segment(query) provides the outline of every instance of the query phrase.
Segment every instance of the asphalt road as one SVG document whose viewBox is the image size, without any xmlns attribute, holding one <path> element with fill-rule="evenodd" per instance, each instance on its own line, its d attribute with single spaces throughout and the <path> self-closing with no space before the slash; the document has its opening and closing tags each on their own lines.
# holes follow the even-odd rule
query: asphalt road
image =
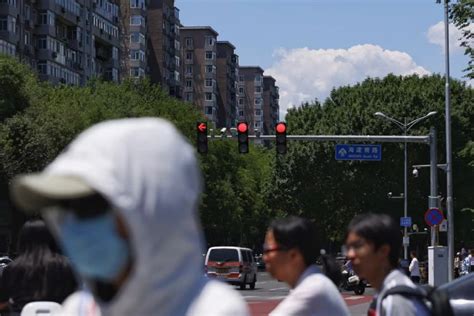
<svg viewBox="0 0 474 316">
<path fill-rule="evenodd" d="M 289 287 L 285 283 L 274 280 L 265 272 L 259 272 L 257 278 L 255 290 L 251 290 L 247 287 L 245 290 L 241 290 L 237 287 L 235 287 L 248 303 L 253 316 L 262 315 L 267 315 L 281 300 L 285 298 L 289 291 Z M 367 288 L 364 295 L 356 295 L 352 292 L 347 292 L 345 291 L 341 293 L 352 315 L 359 316 L 363 316 L 367 315 L 367 310 L 372 298 L 374 291 L 372 288 Z"/>
</svg>

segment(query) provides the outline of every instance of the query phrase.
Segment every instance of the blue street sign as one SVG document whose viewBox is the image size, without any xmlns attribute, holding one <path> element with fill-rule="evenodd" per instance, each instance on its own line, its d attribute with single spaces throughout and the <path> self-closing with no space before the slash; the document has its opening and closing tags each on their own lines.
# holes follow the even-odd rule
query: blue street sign
<svg viewBox="0 0 474 316">
<path fill-rule="evenodd" d="M 381 145 L 352 144 L 337 144 L 335 148 L 335 160 L 359 160 L 380 161 L 382 154 Z"/>
<path fill-rule="evenodd" d="M 430 208 L 425 214 L 424 219 L 425 217 L 425 222 L 430 226 L 439 225 L 444 219 L 444 215 L 443 215 L 442 211 L 437 208 Z"/>
<path fill-rule="evenodd" d="M 400 226 L 403 227 L 411 227 L 412 223 L 412 218 L 410 217 L 400 217 Z"/>
</svg>

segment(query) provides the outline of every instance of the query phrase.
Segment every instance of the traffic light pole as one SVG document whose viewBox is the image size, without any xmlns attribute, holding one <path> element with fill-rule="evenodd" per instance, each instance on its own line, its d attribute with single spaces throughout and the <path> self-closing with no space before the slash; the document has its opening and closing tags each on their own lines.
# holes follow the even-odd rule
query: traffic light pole
<svg viewBox="0 0 474 316">
<path fill-rule="evenodd" d="M 379 142 L 388 142 L 397 143 L 401 142 L 416 143 L 421 143 L 430 144 L 430 136 L 397 136 L 363 135 L 286 135 L 287 140 L 306 141 L 356 141 Z M 216 135 L 212 134 L 207 136 L 210 140 L 229 139 L 237 138 L 237 135 Z M 248 135 L 249 140 L 250 139 L 276 140 L 276 135 Z"/>
<path fill-rule="evenodd" d="M 425 136 L 411 136 L 405 135 L 401 136 L 379 135 L 286 135 L 286 140 L 301 141 L 317 141 L 321 142 L 326 141 L 348 141 L 375 142 L 398 143 L 423 143 L 430 146 L 430 195 L 428 199 L 428 208 L 438 206 L 439 202 L 436 191 L 437 185 L 437 165 L 436 134 L 434 129 L 432 128 L 429 135 Z M 208 137 L 209 140 L 229 139 L 237 138 L 237 135 L 215 135 L 212 133 Z M 248 135 L 249 140 L 250 139 L 276 140 L 276 135 Z M 450 255 L 453 253 L 452 242 L 448 242 L 448 262 L 451 262 L 454 258 Z M 448 217 L 448 230 L 453 230 L 453 226 L 452 219 Z M 430 269 L 434 269 L 434 265 L 429 263 Z M 449 276 L 453 271 L 447 271 Z"/>
</svg>

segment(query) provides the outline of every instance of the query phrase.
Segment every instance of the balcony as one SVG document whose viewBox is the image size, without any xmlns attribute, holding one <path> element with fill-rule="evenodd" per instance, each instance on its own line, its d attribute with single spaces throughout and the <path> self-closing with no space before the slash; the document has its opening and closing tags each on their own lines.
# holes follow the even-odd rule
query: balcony
<svg viewBox="0 0 474 316">
<path fill-rule="evenodd" d="M 7 3 L 0 3 L 0 12 L 2 12 L 2 15 L 7 15 L 16 16 L 19 14 L 19 10 L 14 6 Z"/>
</svg>

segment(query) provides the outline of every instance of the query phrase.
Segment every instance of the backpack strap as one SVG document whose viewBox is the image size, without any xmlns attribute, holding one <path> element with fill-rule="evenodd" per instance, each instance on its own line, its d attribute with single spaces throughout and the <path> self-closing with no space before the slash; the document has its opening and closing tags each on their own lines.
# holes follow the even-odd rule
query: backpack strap
<svg viewBox="0 0 474 316">
<path fill-rule="evenodd" d="M 384 292 L 380 299 L 381 304 L 382 304 L 384 299 L 389 296 L 392 295 L 399 295 L 418 299 L 422 302 L 424 303 L 424 300 L 427 299 L 427 293 L 424 289 L 419 287 L 415 288 L 404 285 L 398 285 L 391 288 Z M 378 316 L 385 316 L 385 314 L 383 308 L 382 308 L 380 312 L 382 313 Z"/>
<path fill-rule="evenodd" d="M 428 294 L 426 291 L 419 287 L 415 288 L 404 285 L 398 285 L 391 288 L 384 292 L 384 294 L 381 298 L 381 301 L 385 299 L 387 296 L 394 295 L 398 295 L 414 297 L 418 298 L 423 299 L 427 298 Z"/>
</svg>

